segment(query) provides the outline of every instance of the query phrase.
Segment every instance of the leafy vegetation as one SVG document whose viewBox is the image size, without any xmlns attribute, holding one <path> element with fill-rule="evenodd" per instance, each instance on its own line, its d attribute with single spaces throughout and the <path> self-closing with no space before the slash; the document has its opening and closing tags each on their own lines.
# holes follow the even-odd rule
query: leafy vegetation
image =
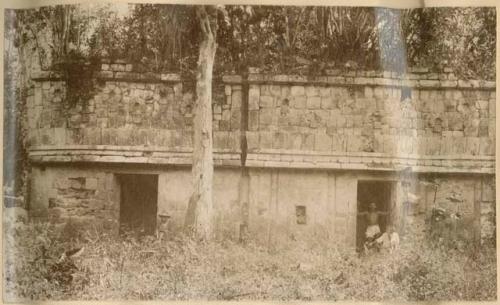
<svg viewBox="0 0 500 305">
<path fill-rule="evenodd" d="M 50 224 L 32 224 L 11 226 L 5 240 L 7 253 L 5 258 L 6 300 L 59 300 L 65 299 L 100 300 L 189 300 L 371 300 L 492 300 L 496 298 L 496 252 L 494 247 L 485 247 L 477 257 L 470 252 L 452 248 L 431 246 L 423 239 L 402 244 L 399 252 L 390 254 L 385 252 L 360 257 L 354 251 L 337 248 L 333 243 L 291 243 L 280 249 L 272 252 L 252 242 L 244 245 L 227 240 L 208 243 L 199 243 L 182 237 L 162 240 L 151 237 L 138 239 L 132 236 L 119 238 L 103 234 L 97 229 L 79 234 L 70 224 L 60 230 Z M 62 252 L 76 246 L 84 247 L 84 253 L 74 260 L 74 266 L 53 268 Z M 67 281 L 69 275 L 73 280 Z"/>
</svg>

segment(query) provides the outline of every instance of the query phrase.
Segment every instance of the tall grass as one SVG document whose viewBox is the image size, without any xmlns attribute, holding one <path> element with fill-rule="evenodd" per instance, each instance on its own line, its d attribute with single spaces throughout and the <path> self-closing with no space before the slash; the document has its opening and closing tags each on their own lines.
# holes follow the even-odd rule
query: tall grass
<svg viewBox="0 0 500 305">
<path fill-rule="evenodd" d="M 496 253 L 494 247 L 483 247 L 476 258 L 467 251 L 446 247 L 431 247 L 424 239 L 403 244 L 397 253 L 382 252 L 367 256 L 360 256 L 351 250 L 338 248 L 331 244 L 316 243 L 313 247 L 296 242 L 284 250 L 271 252 L 264 248 L 251 242 L 244 245 L 230 241 L 200 243 L 180 237 L 162 241 L 152 237 L 135 238 L 110 236 L 92 229 L 80 235 L 70 227 L 58 229 L 51 225 L 42 223 L 18 225 L 4 229 L 4 282 L 5 301 L 40 300 L 217 300 L 342 300 L 496 300 Z M 62 252 L 76 246 L 85 247 L 83 254 L 74 260 L 74 265 L 62 266 L 56 264 Z"/>
</svg>

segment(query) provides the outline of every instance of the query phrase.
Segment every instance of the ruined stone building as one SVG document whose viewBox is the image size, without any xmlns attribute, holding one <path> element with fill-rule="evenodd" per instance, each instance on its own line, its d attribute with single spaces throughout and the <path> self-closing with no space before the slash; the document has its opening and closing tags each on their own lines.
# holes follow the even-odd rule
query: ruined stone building
<svg viewBox="0 0 500 305">
<path fill-rule="evenodd" d="M 238 239 L 243 232 L 260 243 L 275 244 L 282 241 L 320 238 L 333 240 L 342 245 L 355 246 L 363 229 L 363 222 L 357 215 L 370 202 L 376 202 L 379 210 L 389 211 L 391 216 L 383 224 L 407 225 L 411 216 L 427 215 L 432 207 L 442 207 L 462 215 L 482 230 L 471 233 L 489 237 L 494 231 L 495 191 L 495 83 L 490 81 L 460 80 L 450 71 L 431 72 L 424 68 L 415 68 L 402 75 L 390 72 L 360 71 L 331 71 L 325 76 L 274 75 L 251 73 L 246 76 L 228 75 L 214 85 L 213 115 L 214 159 L 215 164 L 214 189 L 217 237 Z M 168 230 L 173 234 L 182 226 L 191 188 L 193 86 L 175 74 L 138 73 L 129 64 L 109 63 L 94 75 L 95 83 L 90 99 L 75 103 L 67 98 L 68 86 L 59 73 L 43 71 L 36 76 L 33 94 L 28 99 L 29 155 L 32 165 L 30 180 L 29 209 L 31 217 L 60 222 L 68 220 L 87 226 L 100 226 L 117 234 L 122 223 L 153 232 L 158 221 L 167 221 Z M 409 202 L 408 195 L 421 197 L 417 202 Z"/>
</svg>

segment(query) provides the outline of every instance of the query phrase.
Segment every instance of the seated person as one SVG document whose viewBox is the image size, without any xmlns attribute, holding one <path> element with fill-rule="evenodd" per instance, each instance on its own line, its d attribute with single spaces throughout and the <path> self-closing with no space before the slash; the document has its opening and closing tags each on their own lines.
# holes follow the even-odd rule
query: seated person
<svg viewBox="0 0 500 305">
<path fill-rule="evenodd" d="M 379 222 L 379 215 L 387 215 L 390 213 L 375 210 L 377 207 L 376 203 L 373 202 L 369 204 L 369 211 L 361 212 L 357 214 L 366 217 L 367 227 L 365 233 L 366 242 L 371 242 L 373 241 L 382 235 L 381 232 Z"/>
</svg>

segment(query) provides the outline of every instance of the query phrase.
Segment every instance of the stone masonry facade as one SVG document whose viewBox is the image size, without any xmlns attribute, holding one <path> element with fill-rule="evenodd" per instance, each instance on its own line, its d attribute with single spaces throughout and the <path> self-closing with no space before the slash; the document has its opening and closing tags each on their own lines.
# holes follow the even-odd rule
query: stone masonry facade
<svg viewBox="0 0 500 305">
<path fill-rule="evenodd" d="M 494 233 L 495 193 L 495 82 L 474 80 L 462 81 L 447 69 L 437 73 L 416 67 L 405 74 L 373 71 L 330 71 L 326 76 L 274 75 L 256 73 L 223 76 L 222 82 L 214 83 L 213 124 L 215 174 L 214 197 L 217 207 L 217 229 L 220 234 L 237 239 L 244 227 L 260 242 L 270 244 L 285 237 L 295 239 L 305 236 L 334 239 L 352 245 L 356 230 L 357 196 L 358 181 L 387 180 L 394 184 L 393 201 L 402 201 L 402 172 L 410 172 L 417 177 L 410 189 L 424 199 L 414 210 L 428 212 L 429 202 L 460 211 L 469 216 L 480 215 L 483 237 L 489 237 Z M 30 212 L 33 217 L 47 217 L 58 223 L 70 218 L 85 223 L 101 223 L 110 228 L 117 228 L 120 216 L 120 184 L 116 175 L 121 173 L 158 174 L 158 213 L 169 214 L 172 233 L 180 227 L 190 192 L 190 173 L 194 92 L 193 81 L 182 80 L 178 74 L 138 73 L 128 64 L 105 63 L 95 75 L 95 93 L 89 100 L 75 103 L 66 100 L 67 92 L 66 80 L 57 72 L 41 71 L 35 78 L 35 86 L 28 100 L 29 155 L 33 165 L 30 192 Z M 432 176 L 442 182 L 436 194 L 419 183 Z M 307 209 L 307 226 L 297 225 L 297 207 Z M 448 198 L 454 190 L 462 202 L 454 205 Z"/>
</svg>

